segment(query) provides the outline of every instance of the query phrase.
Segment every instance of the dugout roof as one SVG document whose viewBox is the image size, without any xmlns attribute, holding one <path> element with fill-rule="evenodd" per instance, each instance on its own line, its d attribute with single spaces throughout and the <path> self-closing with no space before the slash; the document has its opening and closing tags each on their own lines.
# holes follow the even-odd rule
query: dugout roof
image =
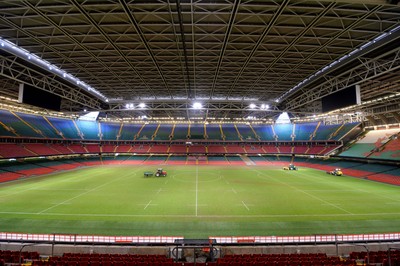
<svg viewBox="0 0 400 266">
<path fill-rule="evenodd" d="M 321 97 L 352 84 L 360 84 L 362 105 L 349 111 L 361 111 L 372 120 L 387 119 L 399 122 L 400 76 L 399 72 L 400 28 L 400 6 L 397 1 L 377 0 L 310 1 L 306 0 L 163 0 L 154 1 L 92 0 L 2 0 L 0 4 L 0 37 L 23 48 L 72 75 L 99 92 L 102 96 L 86 89 L 80 84 L 37 64 L 27 57 L 0 46 L 0 96 L 16 99 L 20 82 L 30 84 L 63 97 L 62 111 L 102 110 L 115 117 L 128 116 L 203 118 L 217 117 L 240 118 L 251 116 L 262 118 L 274 117 L 283 110 L 298 116 L 321 113 Z M 195 110 L 192 105 L 194 101 L 202 102 L 203 108 Z M 145 107 L 139 108 L 138 103 L 145 103 Z M 132 103 L 133 109 L 125 110 Z"/>
</svg>

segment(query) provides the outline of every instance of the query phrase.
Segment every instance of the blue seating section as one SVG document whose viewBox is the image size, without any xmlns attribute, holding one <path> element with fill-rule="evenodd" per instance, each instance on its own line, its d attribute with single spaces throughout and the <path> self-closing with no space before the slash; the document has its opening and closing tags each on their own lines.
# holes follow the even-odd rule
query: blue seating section
<svg viewBox="0 0 400 266">
<path fill-rule="evenodd" d="M 216 141 L 220 140 L 233 141 L 309 141 L 315 131 L 315 135 L 311 140 L 340 140 L 350 131 L 360 124 L 354 123 L 342 125 L 320 125 L 316 131 L 318 123 L 296 124 L 255 125 L 226 123 L 220 124 L 157 124 L 152 123 L 144 124 L 134 124 L 110 122 L 104 122 L 77 120 L 76 121 L 65 118 L 46 117 L 28 114 L 18 113 L 14 114 L 10 111 L 0 110 L 0 136 L 7 137 L 16 137 L 61 139 L 62 138 L 74 140 L 119 140 L 126 141 L 141 140 L 145 141 L 150 140 L 199 140 L 207 139 Z M 6 128 L 11 128 L 15 130 L 15 134 L 11 131 Z"/>
<path fill-rule="evenodd" d="M 273 141 L 275 140 L 274 135 L 272 128 L 272 125 L 253 125 L 253 128 L 254 130 L 260 138 L 260 140 L 265 141 Z"/>
<path fill-rule="evenodd" d="M 30 137 L 43 138 L 43 135 L 39 134 L 39 133 L 32 129 L 32 125 L 25 123 L 12 113 L 8 111 L 2 110 L 0 110 L 0 121 L 4 124 L 10 128 L 14 129 L 18 136 Z"/>
<path fill-rule="evenodd" d="M 305 141 L 311 140 L 310 139 L 316 128 L 318 124 L 316 123 L 308 123 L 306 124 L 296 124 L 295 127 L 295 140 L 300 141 L 304 140 Z"/>
<path fill-rule="evenodd" d="M 293 127 L 293 125 L 291 124 L 275 124 L 274 127 L 275 134 L 278 136 L 278 141 L 292 141 Z"/>
<path fill-rule="evenodd" d="M 160 125 L 157 132 L 155 138 L 154 136 L 154 140 L 169 140 L 172 132 L 173 126 L 172 124 L 160 124 Z"/>
<path fill-rule="evenodd" d="M 85 140 L 99 140 L 99 127 L 98 122 L 92 121 L 77 120 L 76 123 L 82 135 Z"/>
<path fill-rule="evenodd" d="M 207 139 L 210 140 L 222 140 L 220 125 L 218 124 L 208 124 L 207 126 L 206 124 L 206 129 Z"/>
<path fill-rule="evenodd" d="M 116 140 L 120 130 L 121 124 L 105 123 L 100 123 L 101 132 L 102 136 L 102 140 Z"/>
<path fill-rule="evenodd" d="M 237 128 L 239 132 L 242 137 L 243 140 L 257 140 L 256 136 L 250 126 L 245 124 L 239 124 L 238 123 Z"/>
<path fill-rule="evenodd" d="M 73 121 L 69 119 L 60 118 L 48 117 L 49 122 L 60 132 L 61 132 L 63 136 L 67 139 L 80 139 L 82 138 L 78 135 L 78 131 Z"/>
<path fill-rule="evenodd" d="M 0 120 L 0 136 L 5 137 L 16 137 L 17 135 L 11 131 L 7 130 L 7 125 L 2 123 L 1 121 L 1 117 Z M 1 112 L 0 114 L 1 116 Z"/>
<path fill-rule="evenodd" d="M 323 125 L 321 124 L 318 129 L 313 140 L 326 140 L 330 139 L 332 134 L 338 130 L 341 125 L 338 124 L 334 125 Z"/>
<path fill-rule="evenodd" d="M 204 124 L 191 124 L 190 127 L 190 139 L 204 139 Z"/>
<path fill-rule="evenodd" d="M 361 123 L 355 122 L 357 123 L 352 123 L 344 124 L 336 134 L 337 135 L 333 135 L 331 139 L 334 140 L 340 140 L 349 132 L 354 128 L 358 126 Z"/>
<path fill-rule="evenodd" d="M 187 139 L 189 127 L 188 124 L 176 124 L 173 135 L 173 140 L 185 140 Z"/>
<path fill-rule="evenodd" d="M 120 140 L 134 140 L 134 139 L 136 135 L 142 127 L 142 124 L 123 124 L 123 125 L 120 136 Z"/>
<path fill-rule="evenodd" d="M 138 137 L 135 139 L 140 140 L 152 140 L 153 136 L 155 133 L 158 126 L 158 124 L 145 124 L 140 132 Z"/>
<path fill-rule="evenodd" d="M 236 141 L 240 141 L 240 139 L 237 131 L 234 125 L 235 124 L 223 124 L 221 125 L 223 133 L 225 137 L 225 140 L 232 141 L 230 140 Z"/>
<path fill-rule="evenodd" d="M 17 113 L 17 115 L 23 119 L 23 120 L 31 125 L 33 125 L 35 129 L 39 130 L 42 134 L 43 135 L 48 138 L 56 138 L 54 139 L 62 138 L 57 132 L 44 118 L 45 117 L 34 115 L 21 113 Z"/>
</svg>

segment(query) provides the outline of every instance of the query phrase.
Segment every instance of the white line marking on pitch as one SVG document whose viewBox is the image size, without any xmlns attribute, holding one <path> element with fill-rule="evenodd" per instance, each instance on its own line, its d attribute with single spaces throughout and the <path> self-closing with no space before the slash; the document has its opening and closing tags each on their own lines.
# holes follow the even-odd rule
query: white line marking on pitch
<svg viewBox="0 0 400 266">
<path fill-rule="evenodd" d="M 400 213 L 365 213 L 353 214 L 343 213 L 334 213 L 332 214 L 286 214 L 266 215 L 268 214 L 260 215 L 200 215 L 197 217 L 212 218 L 269 218 L 273 217 L 274 218 L 278 217 L 282 218 L 293 217 L 342 217 L 367 216 L 373 216 L 375 217 L 380 215 L 383 216 L 399 216 Z M 40 215 L 63 216 L 71 216 L 94 217 L 180 217 L 182 218 L 195 217 L 194 215 L 190 215 L 168 214 L 170 215 L 162 214 L 113 214 L 104 214 L 72 213 L 43 213 L 21 212 L 0 212 L 0 214 L 28 215 Z M 150 204 L 153 205 L 158 205 L 156 204 Z"/>
<path fill-rule="evenodd" d="M 325 200 L 307 192 L 294 186 L 288 184 L 275 178 L 271 178 L 273 179 L 280 183 L 285 185 L 291 188 L 307 195 L 324 203 L 338 209 L 343 211 L 349 214 L 354 214 L 350 212 L 343 208 L 342 208 L 336 204 L 331 203 Z M 267 177 L 271 177 L 266 174 L 262 173 L 261 173 L 257 170 L 252 170 L 254 171 L 261 174 L 261 178 Z"/>
<path fill-rule="evenodd" d="M 157 192 L 157 194 L 158 194 L 163 191 L 161 187 Z"/>
<path fill-rule="evenodd" d="M 151 204 L 152 200 L 150 200 L 148 204 L 144 207 L 144 209 L 145 211 L 147 207 Z"/>
<path fill-rule="evenodd" d="M 114 179 L 111 181 L 98 186 L 92 189 L 86 191 L 77 195 L 78 196 L 73 197 L 62 202 L 54 205 L 39 212 L 36 214 L 41 214 L 49 210 L 59 206 L 65 204 L 70 201 L 84 195 L 89 193 L 95 191 L 100 188 L 108 185 L 115 182 L 119 181 L 119 180 L 128 176 L 132 174 L 130 174 L 128 175 L 124 176 Z"/>
<path fill-rule="evenodd" d="M 232 192 L 236 194 L 237 194 L 236 190 L 233 188 L 232 187 Z"/>
<path fill-rule="evenodd" d="M 197 218 L 198 214 L 198 167 L 196 164 L 196 188 L 195 199 L 196 197 L 195 202 L 195 215 Z"/>
<path fill-rule="evenodd" d="M 247 205 L 246 205 L 244 201 L 242 201 L 242 203 L 247 210 L 250 211 L 250 210 Z"/>
</svg>

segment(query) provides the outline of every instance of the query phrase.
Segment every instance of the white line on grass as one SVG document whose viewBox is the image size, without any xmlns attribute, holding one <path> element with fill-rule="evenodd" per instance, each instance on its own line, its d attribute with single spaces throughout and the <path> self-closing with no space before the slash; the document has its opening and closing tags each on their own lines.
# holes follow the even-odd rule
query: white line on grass
<svg viewBox="0 0 400 266">
<path fill-rule="evenodd" d="M 195 214 L 197 218 L 198 214 L 198 167 L 196 164 L 196 186 L 195 199 L 196 197 L 195 202 Z"/>
<path fill-rule="evenodd" d="M 331 203 L 316 196 L 298 188 L 294 186 L 290 185 L 289 184 L 272 177 L 272 178 L 278 182 L 287 186 L 291 188 L 307 195 L 324 203 L 331 206 L 343 211 L 349 214 L 353 214 L 345 209 L 338 206 L 338 205 Z M 252 170 L 254 171 L 261 174 L 261 177 L 265 177 L 266 176 L 271 177 L 267 175 L 258 171 L 259 170 Z"/>
<path fill-rule="evenodd" d="M 84 195 L 97 190 L 100 188 L 108 185 L 126 177 L 132 175 L 132 173 L 127 174 L 129 175 L 125 175 L 118 178 L 116 178 L 111 181 L 98 186 L 92 189 L 88 190 L 62 202 L 54 205 L 39 212 L 37 213 L 40 214 L 41 214 L 49 210 L 59 206 L 65 204 L 70 201 Z"/>
<path fill-rule="evenodd" d="M 400 213 L 360 213 L 356 214 L 340 213 L 334 214 L 304 214 L 270 215 L 198 215 L 197 217 L 204 218 L 269 218 L 304 217 L 346 217 L 353 216 L 351 217 L 374 216 L 372 217 L 381 216 L 391 216 L 395 215 L 399 217 Z M 20 212 L 0 212 L 0 214 L 26 215 L 34 215 L 57 216 L 71 216 L 94 217 L 179 217 L 186 218 L 195 217 L 197 216 L 191 215 L 177 215 L 171 214 L 167 215 L 163 214 L 141 214 L 143 215 L 137 214 L 98 214 L 76 213 L 42 213 Z M 156 205 L 155 203 L 150 205 Z"/>
<path fill-rule="evenodd" d="M 236 194 L 237 194 L 236 190 L 233 188 L 232 187 L 232 192 Z"/>
<path fill-rule="evenodd" d="M 147 207 L 151 204 L 152 200 L 150 200 L 146 206 L 145 205 L 144 209 L 145 211 Z"/>
<path fill-rule="evenodd" d="M 247 205 L 246 205 L 244 201 L 242 201 L 242 203 L 247 210 L 250 211 L 250 210 Z"/>
</svg>

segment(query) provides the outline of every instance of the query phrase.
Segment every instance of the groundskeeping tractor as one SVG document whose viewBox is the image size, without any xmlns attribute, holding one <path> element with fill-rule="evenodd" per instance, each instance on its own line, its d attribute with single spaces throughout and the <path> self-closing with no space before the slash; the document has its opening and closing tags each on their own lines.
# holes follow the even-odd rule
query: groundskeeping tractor
<svg viewBox="0 0 400 266">
<path fill-rule="evenodd" d="M 156 173 L 155 174 L 156 177 L 165 177 L 167 176 L 167 172 L 162 169 L 163 168 L 158 168 Z"/>
<path fill-rule="evenodd" d="M 156 172 L 154 172 L 156 173 L 149 171 L 144 172 L 144 177 L 150 177 L 154 176 L 159 177 L 165 177 L 167 176 L 167 172 L 162 169 L 163 168 L 158 168 Z"/>
<path fill-rule="evenodd" d="M 283 170 L 298 170 L 298 169 L 295 165 L 291 164 L 288 165 L 290 166 L 283 167 Z"/>
<path fill-rule="evenodd" d="M 332 175 L 338 176 L 342 176 L 343 174 L 342 170 L 339 168 L 337 168 L 331 171 L 327 171 L 326 173 Z"/>
</svg>

